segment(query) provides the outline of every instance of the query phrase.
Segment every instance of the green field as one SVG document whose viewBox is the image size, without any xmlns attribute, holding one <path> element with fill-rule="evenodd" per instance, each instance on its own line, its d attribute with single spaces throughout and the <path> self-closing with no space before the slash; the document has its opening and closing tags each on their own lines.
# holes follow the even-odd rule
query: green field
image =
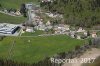
<svg viewBox="0 0 100 66">
<path fill-rule="evenodd" d="M 36 37 L 7 37 L 2 40 L 4 41 L 0 41 L 0 58 L 4 59 L 8 59 L 6 58 L 19 62 L 23 62 L 32 63 L 37 62 L 44 59 L 45 57 L 49 57 L 55 55 L 57 53 L 64 52 L 64 51 L 66 52 L 71 50 L 75 48 L 75 46 L 79 45 L 83 45 L 84 44 L 84 40 L 81 40 L 73 39 L 65 35 L 55 35 L 57 36 L 52 36 Z M 12 45 L 12 44 L 14 44 L 13 48 Z M 8 52 L 11 51 L 10 53 Z M 30 43 L 29 41 L 30 39 Z M 11 49 L 12 47 L 12 51 Z"/>
<path fill-rule="evenodd" d="M 26 18 L 22 17 L 15 17 L 4 14 L 0 13 L 0 23 L 6 23 L 19 24 L 25 22 Z"/>
<path fill-rule="evenodd" d="M 4 7 L 7 8 L 15 8 L 19 9 L 21 4 L 31 2 L 37 4 L 38 4 L 38 0 L 0 0 L 0 4 Z"/>
<path fill-rule="evenodd" d="M 3 8 L 7 8 L 8 9 L 9 8 L 20 9 L 21 4 L 26 3 L 33 2 L 31 3 L 38 4 L 38 0 L 0 0 L 0 4 L 1 4 Z M 0 13 L 0 23 L 14 23 L 14 24 L 18 23 L 19 24 L 20 23 L 25 22 L 25 18 L 23 17 L 15 17 L 3 14 Z"/>
<path fill-rule="evenodd" d="M 36 30 L 36 31 L 32 33 L 30 32 L 26 32 L 21 35 L 23 36 L 37 36 L 45 33 L 45 32 L 40 30 Z"/>
</svg>

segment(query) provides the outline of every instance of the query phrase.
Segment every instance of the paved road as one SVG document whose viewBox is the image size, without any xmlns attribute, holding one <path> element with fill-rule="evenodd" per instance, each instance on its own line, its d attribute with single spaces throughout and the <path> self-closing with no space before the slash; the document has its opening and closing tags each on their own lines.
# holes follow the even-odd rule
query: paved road
<svg viewBox="0 0 100 66">
<path fill-rule="evenodd" d="M 79 58 L 73 58 L 78 60 L 78 62 L 76 63 L 66 63 L 62 66 L 81 66 L 82 65 L 82 61 L 84 63 L 82 60 L 82 58 L 86 60 L 87 57 L 87 62 L 91 59 L 95 59 L 100 56 L 100 49 L 92 48 L 92 50 L 91 51 L 87 51 Z"/>
</svg>

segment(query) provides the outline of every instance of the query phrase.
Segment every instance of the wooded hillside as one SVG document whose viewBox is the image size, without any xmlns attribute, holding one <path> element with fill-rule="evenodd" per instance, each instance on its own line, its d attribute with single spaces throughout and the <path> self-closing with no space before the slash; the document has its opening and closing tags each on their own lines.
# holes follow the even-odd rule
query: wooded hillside
<svg viewBox="0 0 100 66">
<path fill-rule="evenodd" d="M 65 19 L 65 23 L 70 24 L 75 26 L 90 27 L 94 25 L 100 24 L 100 0 L 54 0 L 54 2 L 46 2 L 42 3 L 41 1 L 41 7 L 46 8 L 44 9 L 48 10 L 52 12 L 55 12 L 64 14 Z"/>
</svg>

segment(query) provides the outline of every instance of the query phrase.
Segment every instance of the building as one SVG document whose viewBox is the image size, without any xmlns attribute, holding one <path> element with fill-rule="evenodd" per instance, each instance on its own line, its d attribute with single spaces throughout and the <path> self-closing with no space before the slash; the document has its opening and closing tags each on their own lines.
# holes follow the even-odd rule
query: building
<svg viewBox="0 0 100 66">
<path fill-rule="evenodd" d="M 19 10 L 18 9 L 15 13 L 15 15 L 20 16 L 21 14 Z"/>
<path fill-rule="evenodd" d="M 96 32 L 94 32 L 91 34 L 92 38 L 96 38 L 97 36 Z"/>
<path fill-rule="evenodd" d="M 53 2 L 53 0 L 40 0 L 43 2 Z"/>
<path fill-rule="evenodd" d="M 81 39 L 81 36 L 79 35 L 77 35 L 77 39 Z"/>
<path fill-rule="evenodd" d="M 33 26 L 33 21 L 34 23 L 37 15 L 36 14 L 36 13 L 38 9 L 38 6 L 34 4 L 30 3 L 26 3 L 28 4 L 25 4 L 25 6 L 27 10 L 28 18 L 27 25 L 31 26 L 32 24 Z"/>
<path fill-rule="evenodd" d="M 79 32 L 85 32 L 85 30 L 81 27 L 76 31 Z"/>
<path fill-rule="evenodd" d="M 27 27 L 26 32 L 35 32 L 33 29 L 33 27 Z"/>
<path fill-rule="evenodd" d="M 19 28 L 19 26 L 17 25 L 5 23 L 1 23 L 0 26 L 0 33 L 3 34 L 14 34 Z"/>
</svg>

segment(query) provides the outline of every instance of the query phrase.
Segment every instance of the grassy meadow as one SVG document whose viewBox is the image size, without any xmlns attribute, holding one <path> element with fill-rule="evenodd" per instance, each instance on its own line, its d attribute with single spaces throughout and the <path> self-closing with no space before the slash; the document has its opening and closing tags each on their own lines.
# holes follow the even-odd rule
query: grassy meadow
<svg viewBox="0 0 100 66">
<path fill-rule="evenodd" d="M 6 23 L 19 24 L 25 22 L 26 18 L 22 17 L 15 17 L 4 14 L 0 13 L 0 23 Z"/>
<path fill-rule="evenodd" d="M 0 4 L 1 4 L 3 8 L 5 8 L 10 9 L 8 8 L 20 9 L 21 4 L 26 3 L 33 2 L 31 3 L 38 4 L 38 0 L 0 0 Z M 11 23 L 16 24 L 17 23 L 18 24 L 24 22 L 25 22 L 25 18 L 23 17 L 15 17 L 4 14 L 0 13 L 0 23 Z"/>
<path fill-rule="evenodd" d="M 84 44 L 84 40 L 79 40 L 71 38 L 65 35 L 58 35 L 54 36 L 50 36 L 36 37 L 8 37 L 4 38 L 1 42 L 0 40 L 0 58 L 3 59 L 8 59 L 13 60 L 18 62 L 22 62 L 31 63 L 37 62 L 41 60 L 45 59 L 45 57 L 50 57 L 56 54 L 56 53 L 65 52 L 69 51 L 75 48 L 75 46 L 79 45 L 83 45 Z"/>
<path fill-rule="evenodd" d="M 40 30 L 36 30 L 36 31 L 32 33 L 28 32 L 23 33 L 22 36 L 37 36 L 45 33 L 45 32 Z"/>
</svg>

